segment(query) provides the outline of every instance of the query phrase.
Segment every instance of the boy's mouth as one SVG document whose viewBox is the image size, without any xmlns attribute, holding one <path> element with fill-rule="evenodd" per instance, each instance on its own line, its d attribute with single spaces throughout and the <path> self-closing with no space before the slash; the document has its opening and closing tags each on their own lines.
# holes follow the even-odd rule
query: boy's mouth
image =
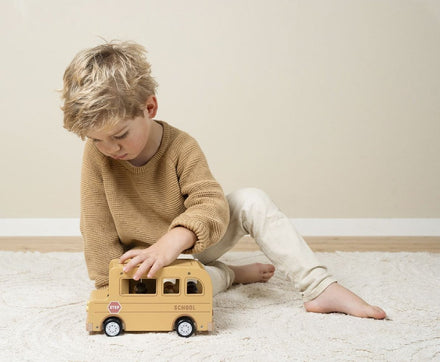
<svg viewBox="0 0 440 362">
<path fill-rule="evenodd" d="M 120 160 L 125 158 L 125 156 L 126 158 L 128 154 L 122 154 L 124 155 L 116 156 L 111 156 L 115 159 L 116 159 Z"/>
</svg>

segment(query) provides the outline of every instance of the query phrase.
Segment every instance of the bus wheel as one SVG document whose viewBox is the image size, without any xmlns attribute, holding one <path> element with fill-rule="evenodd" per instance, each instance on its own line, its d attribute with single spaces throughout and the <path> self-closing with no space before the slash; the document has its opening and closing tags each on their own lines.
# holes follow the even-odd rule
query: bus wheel
<svg viewBox="0 0 440 362">
<path fill-rule="evenodd" d="M 179 336 L 188 338 L 189 337 L 194 333 L 195 329 L 194 324 L 191 318 L 185 317 L 180 319 L 179 319 L 176 324 L 176 331 Z"/>
<path fill-rule="evenodd" d="M 119 318 L 112 317 L 107 319 L 104 322 L 104 330 L 106 335 L 110 337 L 118 336 L 122 331 L 122 324 Z"/>
</svg>

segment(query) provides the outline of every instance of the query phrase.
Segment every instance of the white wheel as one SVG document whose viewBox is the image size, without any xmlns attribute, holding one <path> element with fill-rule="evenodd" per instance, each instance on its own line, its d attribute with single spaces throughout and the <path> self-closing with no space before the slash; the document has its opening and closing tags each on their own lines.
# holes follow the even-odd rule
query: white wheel
<svg viewBox="0 0 440 362">
<path fill-rule="evenodd" d="M 116 318 L 110 318 L 104 322 L 104 330 L 106 335 L 112 337 L 116 336 L 120 334 L 122 330 L 121 322 Z"/>
<path fill-rule="evenodd" d="M 178 335 L 182 337 L 190 337 L 194 332 L 194 324 L 190 318 L 184 318 L 178 321 L 176 330 Z"/>
</svg>

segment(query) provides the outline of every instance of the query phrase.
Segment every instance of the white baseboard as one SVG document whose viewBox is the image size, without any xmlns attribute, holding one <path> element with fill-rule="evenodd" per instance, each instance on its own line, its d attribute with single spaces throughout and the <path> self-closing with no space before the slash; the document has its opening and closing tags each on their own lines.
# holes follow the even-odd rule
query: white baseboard
<svg viewBox="0 0 440 362">
<path fill-rule="evenodd" d="M 440 236 L 440 218 L 390 219 L 368 218 L 362 219 L 310 219 L 291 219 L 300 234 L 304 236 L 397 236 Z M 0 218 L 0 237 L 41 236 L 80 236 L 79 225 L 79 219 L 75 218 Z"/>
<path fill-rule="evenodd" d="M 80 236 L 79 223 L 79 218 L 5 218 L 0 220 L 0 236 L 6 237 L 19 236 Z"/>
<path fill-rule="evenodd" d="M 440 236 L 440 219 L 433 218 L 429 219 L 415 218 L 411 219 L 407 218 L 401 218 L 387 219 L 383 218 L 347 219 L 337 218 L 339 219 L 292 219 L 299 232 L 305 236 L 385 236 Z"/>
</svg>

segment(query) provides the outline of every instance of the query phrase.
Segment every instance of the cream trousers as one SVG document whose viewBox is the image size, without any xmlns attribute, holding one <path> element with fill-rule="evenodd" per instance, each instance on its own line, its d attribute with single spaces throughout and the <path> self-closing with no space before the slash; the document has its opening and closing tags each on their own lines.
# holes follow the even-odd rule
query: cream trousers
<svg viewBox="0 0 440 362">
<path fill-rule="evenodd" d="M 263 191 L 253 188 L 248 188 L 235 191 L 227 196 L 230 209 L 230 222 L 226 232 L 221 240 L 201 253 L 193 255 L 204 264 L 212 280 L 214 295 L 227 289 L 234 283 L 234 272 L 225 264 L 217 260 L 237 243 L 244 235 L 250 235 L 256 242 L 262 251 L 274 265 L 278 271 L 284 274 L 301 294 L 305 303 L 319 296 L 331 283 L 337 281 L 327 273 L 327 268 L 320 263 L 305 241 L 297 232 L 288 217 L 282 213 Z"/>
</svg>

